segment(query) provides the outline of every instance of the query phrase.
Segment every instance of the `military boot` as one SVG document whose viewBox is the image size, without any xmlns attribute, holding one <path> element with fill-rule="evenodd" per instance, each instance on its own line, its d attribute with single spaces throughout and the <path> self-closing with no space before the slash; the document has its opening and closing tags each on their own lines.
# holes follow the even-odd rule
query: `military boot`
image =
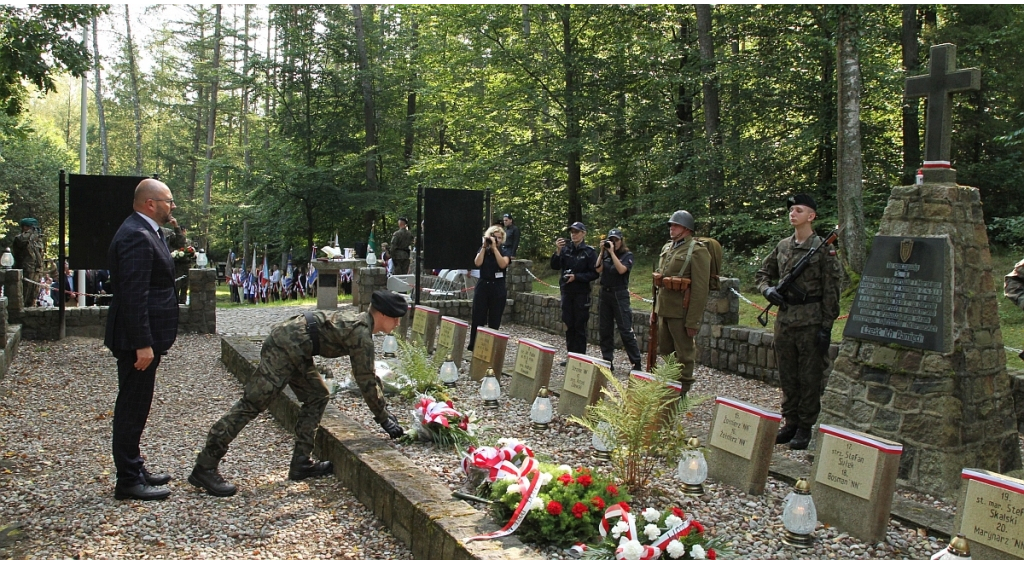
<svg viewBox="0 0 1024 564">
<path fill-rule="evenodd" d="M 811 438 L 811 434 L 809 429 L 799 428 L 789 443 L 789 448 L 792 450 L 803 450 L 807 449 Z"/>
<path fill-rule="evenodd" d="M 776 437 L 775 444 L 785 444 L 789 443 L 797 432 L 797 425 L 792 423 L 788 423 L 779 429 Z"/>
<path fill-rule="evenodd" d="M 297 481 L 312 477 L 319 477 L 329 475 L 333 473 L 333 464 L 329 461 L 314 462 L 308 456 L 302 455 L 294 455 L 290 463 L 289 480 Z"/>
<path fill-rule="evenodd" d="M 237 490 L 236 486 L 225 480 L 219 473 L 216 467 L 212 469 L 206 469 L 196 465 L 188 478 L 188 482 L 194 486 L 203 488 L 211 495 L 219 497 L 228 497 L 234 495 Z"/>
</svg>

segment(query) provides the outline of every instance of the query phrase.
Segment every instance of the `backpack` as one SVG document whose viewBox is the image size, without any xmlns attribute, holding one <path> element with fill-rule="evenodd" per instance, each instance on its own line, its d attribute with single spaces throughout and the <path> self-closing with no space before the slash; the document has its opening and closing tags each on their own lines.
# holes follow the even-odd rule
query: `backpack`
<svg viewBox="0 0 1024 564">
<path fill-rule="evenodd" d="M 710 272 L 709 289 L 712 291 L 718 291 L 721 289 L 720 280 L 720 272 L 723 259 L 723 252 L 721 244 L 715 239 L 710 237 L 694 237 L 703 244 L 709 252 L 711 258 L 710 263 Z"/>
</svg>

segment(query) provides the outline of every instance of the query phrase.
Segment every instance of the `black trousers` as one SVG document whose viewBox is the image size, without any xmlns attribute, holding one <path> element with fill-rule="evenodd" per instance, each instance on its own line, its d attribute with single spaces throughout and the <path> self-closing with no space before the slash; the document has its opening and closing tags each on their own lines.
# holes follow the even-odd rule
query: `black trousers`
<svg viewBox="0 0 1024 564">
<path fill-rule="evenodd" d="M 590 292 L 586 293 L 561 294 L 561 302 L 562 320 L 566 327 L 566 346 L 567 352 L 586 354 L 587 339 L 586 332 L 589 319 L 591 300 Z"/>
<path fill-rule="evenodd" d="M 634 366 L 641 363 L 641 354 L 634 333 L 632 323 L 633 323 L 629 292 L 626 288 L 617 289 L 609 288 L 602 288 L 599 297 L 599 332 L 602 357 L 609 362 L 613 361 L 614 341 L 614 325 L 618 326 L 621 339 L 630 363 Z"/>
<path fill-rule="evenodd" d="M 118 378 L 119 389 L 114 408 L 112 423 L 112 449 L 116 472 L 117 484 L 123 488 L 130 487 L 143 482 L 141 471 L 144 464 L 140 451 L 140 440 L 150 412 L 155 382 L 155 375 L 162 356 L 158 353 L 147 368 L 141 371 L 135 369 L 136 351 L 117 351 L 113 354 L 117 360 Z"/>
<path fill-rule="evenodd" d="M 468 350 L 473 350 L 478 327 L 485 324 L 492 329 L 499 329 L 504 309 L 506 305 L 507 295 L 506 283 L 504 278 L 489 280 L 480 280 L 475 287 L 474 293 L 471 332 L 468 346 Z"/>
</svg>

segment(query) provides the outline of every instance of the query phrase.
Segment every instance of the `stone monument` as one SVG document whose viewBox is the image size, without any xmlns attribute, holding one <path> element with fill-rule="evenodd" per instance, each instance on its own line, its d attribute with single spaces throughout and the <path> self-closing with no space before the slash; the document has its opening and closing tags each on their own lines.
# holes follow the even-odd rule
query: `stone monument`
<svg viewBox="0 0 1024 564">
<path fill-rule="evenodd" d="M 898 471 L 899 484 L 951 499 L 960 485 L 961 468 L 968 466 L 1004 473 L 1021 467 L 1013 400 L 999 324 L 998 305 L 988 241 L 978 189 L 955 184 L 956 171 L 950 167 L 950 93 L 979 87 L 978 69 L 955 70 L 955 45 L 932 46 L 929 75 L 907 79 L 908 96 L 929 95 L 923 184 L 893 188 L 844 335 L 844 339 L 822 399 L 821 423 L 835 424 L 903 444 L 904 448 Z M 945 261 L 940 270 L 932 268 L 938 260 Z"/>
</svg>

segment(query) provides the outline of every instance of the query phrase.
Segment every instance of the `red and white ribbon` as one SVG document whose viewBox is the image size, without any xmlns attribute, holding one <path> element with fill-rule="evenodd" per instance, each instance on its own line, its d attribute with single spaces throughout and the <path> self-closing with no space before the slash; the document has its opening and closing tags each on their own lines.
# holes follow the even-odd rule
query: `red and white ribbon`
<svg viewBox="0 0 1024 564">
<path fill-rule="evenodd" d="M 643 549 L 639 559 L 644 560 L 658 559 L 666 551 L 669 544 L 689 532 L 692 519 L 688 518 L 677 526 L 670 528 L 649 545 L 642 545 Z M 629 511 L 627 506 L 618 502 L 607 509 L 599 525 L 599 531 L 602 537 L 606 537 L 610 530 L 609 519 L 617 517 L 627 523 L 628 529 L 621 534 L 628 540 L 635 540 L 639 542 L 635 518 Z M 621 546 L 615 550 L 616 559 L 621 560 L 627 559 Z"/>
<path fill-rule="evenodd" d="M 452 404 L 439 402 L 427 396 L 422 396 L 415 406 L 415 411 L 419 419 L 424 426 L 433 423 L 439 424 L 446 428 L 449 428 L 449 417 L 453 417 L 457 420 L 462 418 L 461 414 L 455 410 Z"/>
<path fill-rule="evenodd" d="M 539 465 L 533 456 L 532 450 L 521 442 L 499 448 L 490 447 L 470 448 L 468 455 L 462 459 L 462 469 L 468 475 L 471 467 L 487 470 L 489 483 L 504 479 L 515 479 L 523 497 L 506 525 L 497 531 L 467 538 L 464 542 L 493 539 L 511 534 L 518 528 L 526 517 L 540 489 L 540 476 Z M 518 466 L 512 460 L 521 455 L 525 458 Z"/>
</svg>

